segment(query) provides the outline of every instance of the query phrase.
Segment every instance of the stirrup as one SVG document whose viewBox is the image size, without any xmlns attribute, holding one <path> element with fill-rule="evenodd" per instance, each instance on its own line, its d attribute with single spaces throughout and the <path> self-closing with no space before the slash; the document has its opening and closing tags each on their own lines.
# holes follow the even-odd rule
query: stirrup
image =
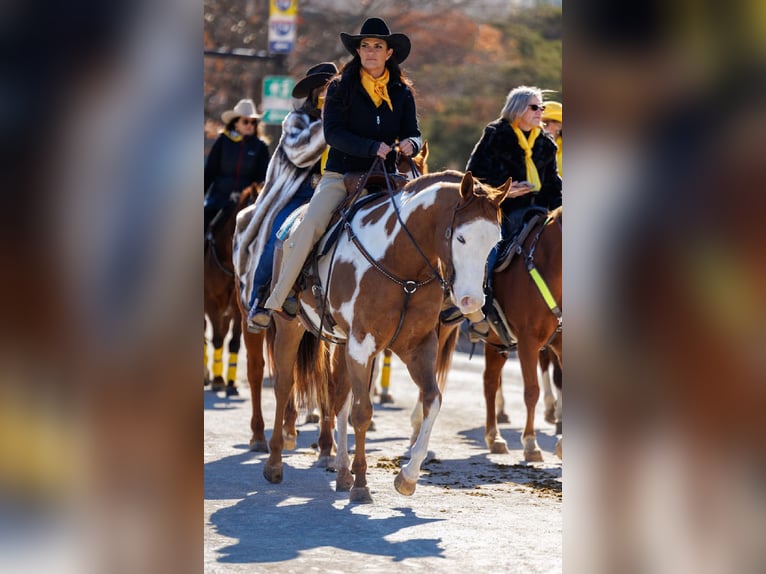
<svg viewBox="0 0 766 574">
<path fill-rule="evenodd" d="M 475 323 L 470 323 L 468 329 L 469 341 L 473 343 L 486 341 L 490 333 L 490 325 L 486 318 L 483 319 Z"/>
<path fill-rule="evenodd" d="M 455 324 L 461 322 L 465 317 L 459 309 L 459 308 L 455 306 L 451 306 L 441 311 L 439 316 L 441 324 L 450 325 Z"/>
<path fill-rule="evenodd" d="M 290 318 L 295 318 L 297 315 L 299 307 L 299 303 L 297 298 L 293 293 L 286 298 L 282 306 L 282 313 Z"/>
<path fill-rule="evenodd" d="M 271 323 L 272 317 L 271 310 L 260 307 L 253 308 L 253 313 L 247 317 L 246 324 L 247 331 L 251 333 L 258 333 L 268 328 Z"/>
</svg>

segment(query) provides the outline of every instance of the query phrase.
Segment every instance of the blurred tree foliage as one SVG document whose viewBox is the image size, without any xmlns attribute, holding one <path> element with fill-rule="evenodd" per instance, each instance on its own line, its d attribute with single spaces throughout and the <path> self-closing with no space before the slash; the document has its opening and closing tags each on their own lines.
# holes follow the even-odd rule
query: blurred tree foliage
<svg viewBox="0 0 766 574">
<path fill-rule="evenodd" d="M 384 18 L 392 31 L 406 33 L 412 41 L 412 51 L 403 68 L 415 87 L 422 133 L 428 139 L 431 152 L 429 163 L 432 170 L 448 168 L 463 169 L 486 123 L 498 117 L 508 91 L 518 85 L 532 85 L 557 92 L 550 97 L 561 100 L 562 22 L 561 7 L 538 2 L 535 7 L 511 9 L 506 17 L 490 19 L 467 15 L 477 13 L 477 2 L 454 0 L 422 0 L 416 4 L 406 0 L 365 0 L 355 3 L 304 0 L 299 3 L 298 33 L 293 52 L 284 59 L 251 61 L 230 59 L 205 58 L 205 118 L 217 119 L 222 111 L 244 96 L 261 102 L 262 76 L 284 72 L 300 78 L 308 67 L 320 61 L 333 61 L 340 66 L 350 58 L 337 37 L 340 32 L 357 33 L 366 17 L 377 16 Z M 204 0 L 204 49 L 250 48 L 266 51 L 268 43 L 268 0 Z"/>
</svg>

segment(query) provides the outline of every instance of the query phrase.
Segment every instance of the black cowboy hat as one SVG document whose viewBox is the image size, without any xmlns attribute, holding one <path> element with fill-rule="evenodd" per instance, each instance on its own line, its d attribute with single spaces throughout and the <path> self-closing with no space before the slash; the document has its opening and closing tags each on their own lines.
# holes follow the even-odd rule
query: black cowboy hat
<svg viewBox="0 0 766 574">
<path fill-rule="evenodd" d="M 308 97 L 314 88 L 324 85 L 327 81 L 338 73 L 338 69 L 334 63 L 330 62 L 323 62 L 308 69 L 304 78 L 297 82 L 293 89 L 292 94 L 293 98 L 303 98 Z"/>
<path fill-rule="evenodd" d="M 356 50 L 363 38 L 377 38 L 385 40 L 390 48 L 394 50 L 392 57 L 399 63 L 403 62 L 408 56 L 411 48 L 410 40 L 406 35 L 399 33 L 392 34 L 384 21 L 379 18 L 369 18 L 364 22 L 358 35 L 353 35 L 342 33 L 340 35 L 341 40 L 345 48 L 353 55 L 357 54 Z"/>
</svg>

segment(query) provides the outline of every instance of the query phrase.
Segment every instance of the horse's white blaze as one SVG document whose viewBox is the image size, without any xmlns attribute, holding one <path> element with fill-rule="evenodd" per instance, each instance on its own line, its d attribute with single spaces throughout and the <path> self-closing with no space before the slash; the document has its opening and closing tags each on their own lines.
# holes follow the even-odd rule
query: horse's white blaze
<svg viewBox="0 0 766 574">
<path fill-rule="evenodd" d="M 356 362 L 365 366 L 376 353 L 376 339 L 368 332 L 360 342 L 354 336 L 350 336 L 347 342 L 347 354 Z"/>
<path fill-rule="evenodd" d="M 463 314 L 469 314 L 479 310 L 484 302 L 484 296 L 483 285 L 487 258 L 491 249 L 500 239 L 500 229 L 498 224 L 482 219 L 478 219 L 459 226 L 454 229 L 452 240 L 452 250 L 453 264 L 455 268 L 455 281 L 453 287 L 453 296 L 456 304 Z"/>
<path fill-rule="evenodd" d="M 410 460 L 401 470 L 402 475 L 410 482 L 414 482 L 418 480 L 421 465 L 427 454 L 430 435 L 437 417 L 440 410 L 440 401 L 437 397 L 432 404 L 428 416 L 424 418 L 418 437 L 411 449 L 411 455 Z"/>
</svg>

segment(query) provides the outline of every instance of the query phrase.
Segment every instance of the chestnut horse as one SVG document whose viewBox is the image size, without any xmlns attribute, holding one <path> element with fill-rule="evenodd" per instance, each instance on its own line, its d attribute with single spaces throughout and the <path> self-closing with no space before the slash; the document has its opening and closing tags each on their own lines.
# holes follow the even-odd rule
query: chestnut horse
<svg viewBox="0 0 766 574">
<path fill-rule="evenodd" d="M 560 316 L 562 305 L 562 208 L 560 207 L 531 224 L 531 228 L 507 266 L 495 271 L 492 276 L 494 304 L 505 315 L 499 321 L 502 325 L 493 319 L 493 330 L 485 345 L 484 389 L 486 408 L 485 442 L 492 453 L 508 453 L 507 444 L 498 431 L 495 401 L 508 351 L 512 348 L 495 332 L 507 325 L 509 333 L 514 340 L 524 383 L 524 401 L 526 408 L 526 422 L 521 437 L 525 461 L 542 461 L 542 454 L 537 444 L 534 426 L 535 410 L 540 394 L 537 372 L 539 353 L 544 348 L 552 350 L 562 367 L 562 338 Z"/>
<path fill-rule="evenodd" d="M 239 311 L 242 318 L 240 328 L 247 352 L 247 377 L 251 392 L 252 410 L 250 422 L 251 434 L 249 445 L 252 451 L 268 452 L 268 446 L 265 435 L 265 423 L 262 410 L 262 387 L 265 364 L 263 352 L 264 332 L 252 333 L 247 331 L 245 323 L 247 312 L 243 301 L 237 297 Z M 398 170 L 405 175 L 413 179 L 427 172 L 428 144 L 425 140 L 418 153 L 411 158 L 399 155 Z M 319 416 L 320 427 L 319 452 L 321 464 L 328 464 L 333 445 L 332 436 L 333 425 L 331 416 Z M 287 403 L 283 425 L 284 448 L 294 448 L 297 436 L 296 422 L 298 413 L 295 401 L 291 398 Z M 237 293 L 242 291 L 237 283 Z"/>
<path fill-rule="evenodd" d="M 210 322 L 212 333 L 213 356 L 212 381 L 209 377 L 207 339 L 204 340 L 204 385 L 210 384 L 213 391 L 226 390 L 226 396 L 239 395 L 235 385 L 238 354 L 241 340 L 241 318 L 236 296 L 232 256 L 232 243 L 237 213 L 252 202 L 251 200 L 258 191 L 249 186 L 244 190 L 236 204 L 232 203 L 221 211 L 212 225 L 212 232 L 205 237 L 204 250 L 204 313 Z M 231 335 L 228 347 L 228 367 L 225 381 L 223 377 L 223 342 L 231 329 Z"/>
<path fill-rule="evenodd" d="M 388 347 L 405 363 L 423 398 L 424 421 L 409 460 L 393 482 L 401 494 L 412 495 L 442 401 L 435 374 L 438 348 L 437 326 L 445 292 L 450 293 L 463 313 L 471 313 L 483 305 L 484 260 L 499 238 L 499 206 L 510 186 L 510 181 L 499 190 L 475 182 L 471 174 L 448 171 L 423 176 L 406 184 L 400 193 L 374 197 L 346 220 L 336 244 L 329 247 L 327 234 L 317 246 L 322 255 L 315 267 L 317 272 L 306 285 L 297 285 L 301 305 L 300 322 L 276 315 L 267 344 L 275 367 L 274 380 L 277 403 L 268 459 L 263 470 L 266 479 L 277 484 L 283 477 L 282 451 L 283 447 L 282 421 L 295 381 L 302 396 L 317 388 L 320 395 L 328 392 L 329 368 L 324 350 L 327 340 L 344 345 L 333 354 L 331 395 L 333 410 L 337 417 L 339 442 L 336 461 L 336 491 L 350 490 L 350 502 L 372 502 L 367 484 L 365 442 L 372 415 L 370 395 L 371 376 L 375 356 Z M 349 408 L 355 435 L 355 450 L 351 473 L 346 441 Z M 321 340 L 306 330 L 321 334 Z"/>
<path fill-rule="evenodd" d="M 545 421 L 556 426 L 556 434 L 562 434 L 562 397 L 561 393 L 563 376 L 561 367 L 555 354 L 546 347 L 539 352 L 539 362 L 543 395 Z M 502 380 L 496 394 L 496 415 L 498 423 L 509 423 L 510 419 L 505 410 L 505 401 L 502 390 Z M 551 365 L 553 369 L 553 385 L 550 376 Z M 554 384 L 557 391 L 552 390 Z"/>
</svg>

